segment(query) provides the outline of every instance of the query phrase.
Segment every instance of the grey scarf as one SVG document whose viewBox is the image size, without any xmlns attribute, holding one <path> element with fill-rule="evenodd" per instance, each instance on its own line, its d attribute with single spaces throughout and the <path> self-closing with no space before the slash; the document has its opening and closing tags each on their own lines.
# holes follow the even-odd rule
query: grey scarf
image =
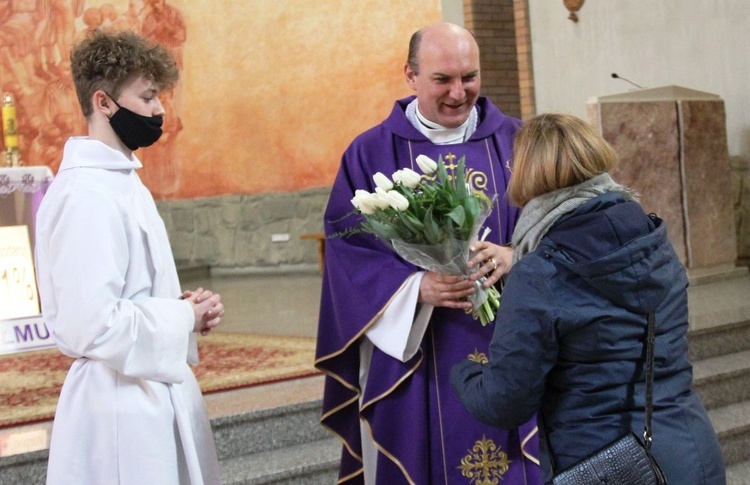
<svg viewBox="0 0 750 485">
<path fill-rule="evenodd" d="M 611 191 L 621 192 L 630 200 L 637 200 L 637 195 L 633 190 L 614 182 L 610 175 L 606 172 L 577 185 L 556 190 L 536 197 L 527 203 L 524 207 L 513 234 L 512 243 L 514 248 L 513 265 L 525 255 L 535 250 L 543 237 L 549 229 L 561 216 L 574 210 L 593 198 Z"/>
</svg>

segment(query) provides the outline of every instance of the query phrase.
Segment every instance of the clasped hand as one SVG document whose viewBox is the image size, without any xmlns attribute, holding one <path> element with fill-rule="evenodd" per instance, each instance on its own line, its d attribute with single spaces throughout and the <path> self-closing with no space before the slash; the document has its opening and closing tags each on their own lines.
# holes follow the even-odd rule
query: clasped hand
<svg viewBox="0 0 750 485">
<path fill-rule="evenodd" d="M 184 291 L 181 298 L 187 301 L 192 305 L 194 316 L 194 332 L 199 332 L 203 335 L 207 335 L 211 329 L 217 326 L 220 322 L 221 318 L 224 314 L 224 307 L 221 301 L 221 296 L 210 291 L 200 287 L 193 291 Z"/>
<path fill-rule="evenodd" d="M 513 250 L 505 246 L 501 246 L 485 241 L 477 241 L 470 247 L 471 257 L 467 264 L 469 268 L 477 268 L 468 276 L 442 274 L 426 271 L 420 284 L 419 302 L 435 306 L 471 310 L 472 304 L 467 298 L 474 293 L 475 282 L 483 279 L 482 284 L 485 288 L 491 287 L 505 274 L 509 271 L 512 263 Z"/>
</svg>

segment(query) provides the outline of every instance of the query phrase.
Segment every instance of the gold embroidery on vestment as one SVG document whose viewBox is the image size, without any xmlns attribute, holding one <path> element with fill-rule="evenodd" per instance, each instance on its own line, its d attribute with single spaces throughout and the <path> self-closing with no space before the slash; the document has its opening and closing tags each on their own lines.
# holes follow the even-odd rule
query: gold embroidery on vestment
<svg viewBox="0 0 750 485">
<path fill-rule="evenodd" d="M 468 355 L 468 360 L 481 364 L 487 364 L 489 361 L 485 354 L 480 352 L 476 349 L 473 353 Z"/>
<path fill-rule="evenodd" d="M 476 442 L 474 446 L 466 456 L 461 460 L 461 464 L 458 468 L 462 471 L 462 475 L 468 478 L 473 485 L 497 485 L 507 471 L 511 462 L 508 458 L 508 455 L 490 439 L 483 435 L 482 439 Z"/>
<path fill-rule="evenodd" d="M 492 199 L 486 194 L 489 178 L 485 172 L 466 167 L 465 170 L 465 179 L 471 191 L 476 194 L 486 202 L 491 203 Z M 455 178 L 458 165 L 455 161 L 457 156 L 450 152 L 444 157 L 440 156 L 446 169 L 446 173 L 449 180 L 454 180 Z M 422 179 L 431 183 L 435 182 L 438 179 L 437 172 L 429 175 L 423 174 Z M 465 156 L 461 157 L 465 160 Z"/>
<path fill-rule="evenodd" d="M 474 192 L 478 192 L 482 194 L 486 194 L 488 179 L 487 175 L 483 172 L 476 170 L 466 168 L 466 180 L 467 182 Z"/>
</svg>

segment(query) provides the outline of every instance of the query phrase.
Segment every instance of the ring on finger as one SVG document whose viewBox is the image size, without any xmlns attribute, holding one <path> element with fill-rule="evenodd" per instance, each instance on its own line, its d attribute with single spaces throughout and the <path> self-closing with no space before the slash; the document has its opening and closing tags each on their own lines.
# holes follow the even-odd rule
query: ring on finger
<svg viewBox="0 0 750 485">
<path fill-rule="evenodd" d="M 493 267 L 493 271 L 496 270 L 498 265 L 497 265 L 496 261 L 492 258 L 491 257 L 488 261 L 492 263 Z"/>
</svg>

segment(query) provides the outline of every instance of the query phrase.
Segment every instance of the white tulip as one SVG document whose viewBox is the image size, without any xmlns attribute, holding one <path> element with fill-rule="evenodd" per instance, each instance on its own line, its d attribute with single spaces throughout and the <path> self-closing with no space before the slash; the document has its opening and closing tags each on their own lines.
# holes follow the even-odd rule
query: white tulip
<svg viewBox="0 0 750 485">
<path fill-rule="evenodd" d="M 368 215 L 374 214 L 380 207 L 378 205 L 378 197 L 376 197 L 376 194 L 371 194 L 371 197 L 365 200 L 363 203 L 362 213 Z"/>
<path fill-rule="evenodd" d="M 372 194 L 372 198 L 371 201 L 373 206 L 377 209 L 386 209 L 390 206 L 390 202 L 387 196 L 386 192 L 379 188 L 377 188 L 375 194 Z"/>
<path fill-rule="evenodd" d="M 387 176 L 380 172 L 377 172 L 373 177 L 374 182 L 376 183 L 377 187 L 381 188 L 387 191 L 393 189 L 393 184 L 391 180 Z"/>
<path fill-rule="evenodd" d="M 356 190 L 355 193 L 354 197 L 350 201 L 355 208 L 359 210 L 361 209 L 362 201 L 362 200 L 370 195 L 368 191 L 362 190 Z"/>
<path fill-rule="evenodd" d="M 408 168 L 405 168 L 400 171 L 400 181 L 405 187 L 413 189 L 417 187 L 421 181 L 421 175 L 418 173 Z"/>
<path fill-rule="evenodd" d="M 405 211 L 409 206 L 409 202 L 407 198 L 400 193 L 394 190 L 392 190 L 387 193 L 386 197 L 389 202 L 390 206 L 394 209 L 398 211 Z"/>
<path fill-rule="evenodd" d="M 376 208 L 373 199 L 375 195 L 363 190 L 356 190 L 355 195 L 351 200 L 352 205 L 363 214 L 369 215 L 374 213 Z"/>
<path fill-rule="evenodd" d="M 399 183 L 403 183 L 402 178 L 402 170 L 397 170 L 397 171 L 393 173 L 391 179 L 392 177 L 393 182 L 397 184 Z"/>
<path fill-rule="evenodd" d="M 428 175 L 434 173 L 437 169 L 437 163 L 426 155 L 420 155 L 416 157 L 416 162 L 422 172 Z"/>
</svg>

